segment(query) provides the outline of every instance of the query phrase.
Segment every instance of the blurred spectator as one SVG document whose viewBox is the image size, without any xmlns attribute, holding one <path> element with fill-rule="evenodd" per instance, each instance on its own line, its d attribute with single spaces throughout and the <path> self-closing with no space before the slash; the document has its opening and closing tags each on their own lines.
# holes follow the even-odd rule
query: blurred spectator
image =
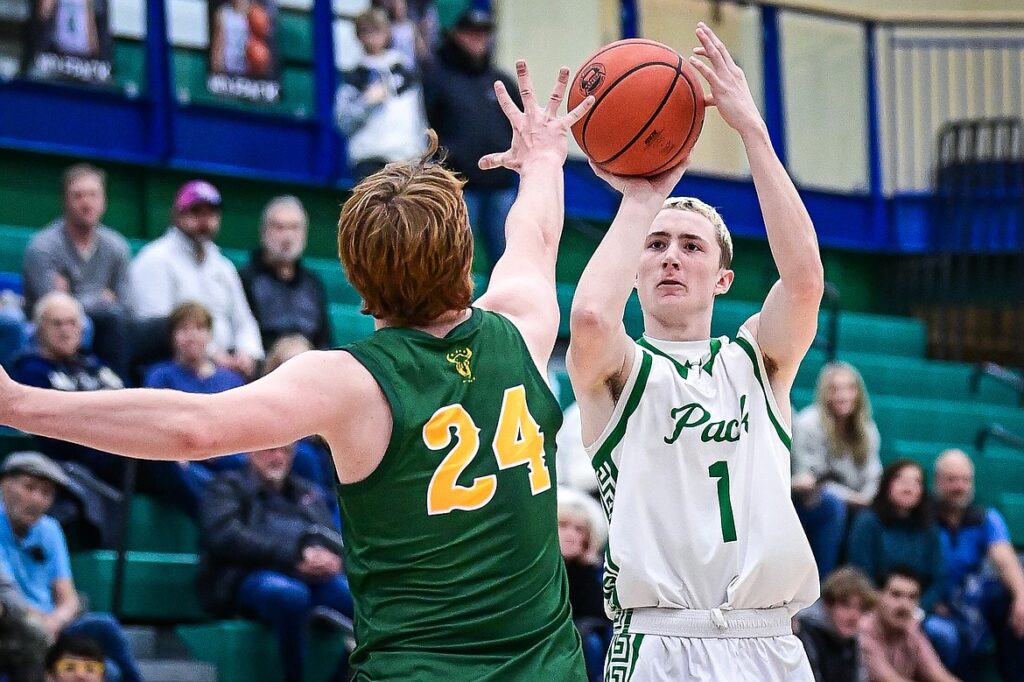
<svg viewBox="0 0 1024 682">
<path fill-rule="evenodd" d="M 421 26 L 410 14 L 407 0 L 374 0 L 373 6 L 384 11 L 390 23 L 391 31 L 391 47 L 403 57 L 405 65 L 409 68 L 415 70 L 422 59 L 429 59 L 429 49 L 426 40 L 421 31 Z"/>
<path fill-rule="evenodd" d="M 560 488 L 558 492 L 558 534 L 561 553 L 565 563 L 569 587 L 569 598 L 575 624 L 581 635 L 589 680 L 596 681 L 603 679 L 603 662 L 612 636 L 612 625 L 605 612 L 603 600 L 602 571 L 599 556 L 606 538 L 604 518 L 596 502 L 582 493 L 566 488 Z"/>
<path fill-rule="evenodd" d="M 0 284 L 0 365 L 7 367 L 12 359 L 27 346 L 29 333 L 22 295 L 10 288 Z"/>
<path fill-rule="evenodd" d="M 578 403 L 574 402 L 563 412 L 563 423 L 556 436 L 556 455 L 559 483 L 572 489 L 595 495 L 598 489 L 597 478 L 590 457 L 585 450 L 582 438 L 580 409 Z"/>
<path fill-rule="evenodd" d="M 63 175 L 63 215 L 32 236 L 24 255 L 23 268 L 24 293 L 26 309 L 31 311 L 41 297 L 52 291 L 67 293 L 79 300 L 92 321 L 94 329 L 93 349 L 98 356 L 123 377 L 127 375 L 129 358 L 128 339 L 129 310 L 131 294 L 128 272 L 131 249 L 123 236 L 100 222 L 106 210 L 106 174 L 100 169 L 87 164 L 77 164 L 68 168 Z"/>
<path fill-rule="evenodd" d="M 823 367 L 818 377 L 815 402 L 797 414 L 793 420 L 792 481 L 794 505 L 810 542 L 822 578 L 830 574 L 837 564 L 846 529 L 849 506 L 856 510 L 869 505 L 876 492 L 882 469 L 879 453 L 880 439 L 862 377 L 854 367 L 844 362 L 830 362 Z"/>
<path fill-rule="evenodd" d="M 111 679 L 108 674 L 105 679 L 106 668 L 102 650 L 94 640 L 86 636 L 65 634 L 60 636 L 46 654 L 46 682 L 100 682 Z"/>
<path fill-rule="evenodd" d="M 6 674 L 11 682 L 38 682 L 42 681 L 47 644 L 46 633 L 39 624 L 28 615 L 27 603 L 11 576 L 4 560 L 0 559 L 0 680 Z"/>
<path fill-rule="evenodd" d="M 244 378 L 235 371 L 215 365 L 209 357 L 212 317 L 209 311 L 199 303 L 187 302 L 176 306 L 170 315 L 169 322 L 173 360 L 152 367 L 145 382 L 146 387 L 177 390 L 190 393 L 216 393 L 244 385 Z M 200 498 L 204 488 L 215 472 L 243 468 L 246 464 L 245 455 L 231 455 L 198 462 L 147 461 L 140 463 L 141 487 L 169 500 L 192 516 L 198 516 Z"/>
<path fill-rule="evenodd" d="M 488 153 L 509 148 L 513 130 L 495 98 L 494 81 L 501 80 L 517 105 L 522 106 L 517 83 L 492 65 L 493 39 L 493 21 L 490 12 L 472 8 L 464 13 L 446 34 L 434 60 L 425 71 L 424 88 L 428 124 L 437 132 L 441 146 L 447 149 L 446 165 L 467 179 L 464 195 L 472 228 L 483 241 L 491 266 L 502 256 L 505 246 L 505 219 L 515 198 L 515 172 L 505 169 L 483 171 L 478 168 L 478 160 Z"/>
<path fill-rule="evenodd" d="M 336 492 L 337 476 L 332 455 L 325 441 L 317 435 L 302 439 L 296 444 L 292 472 L 304 479 L 317 485 L 322 494 L 334 521 L 334 527 L 340 530 L 340 511 Z M 295 356 L 312 349 L 308 340 L 300 335 L 283 336 L 269 349 L 263 373 L 268 374 Z"/>
<path fill-rule="evenodd" d="M 964 636 L 965 657 L 956 671 L 966 678 L 970 671 L 980 668 L 979 660 L 987 651 L 990 639 L 994 639 L 999 669 L 1003 680 L 1024 681 L 1024 572 L 1011 543 L 1006 522 L 997 510 L 974 505 L 974 467 L 969 457 L 961 450 L 946 450 L 936 460 L 934 482 L 938 506 L 938 520 L 945 554 L 948 560 L 952 610 Z M 986 565 L 986 559 L 995 569 L 994 574 Z"/>
<path fill-rule="evenodd" d="M 957 682 L 955 678 L 943 666 L 931 644 L 921 631 L 918 616 L 922 582 L 913 569 L 896 567 L 888 571 L 880 581 L 881 585 L 877 609 L 861 621 L 859 632 L 860 647 L 871 682 L 891 682 L 917 680 L 924 682 Z"/>
<path fill-rule="evenodd" d="M 141 319 L 162 319 L 169 315 L 176 304 L 187 301 L 201 302 L 213 314 L 213 361 L 220 366 L 235 370 L 247 377 L 252 377 L 256 363 L 264 354 L 258 326 L 246 299 L 237 271 L 231 261 L 223 256 L 213 241 L 220 227 L 222 197 L 213 185 L 201 180 L 193 180 L 183 185 L 176 195 L 171 216 L 172 224 L 166 234 L 145 246 L 131 263 L 130 272 L 134 293 L 134 314 Z"/>
<path fill-rule="evenodd" d="M 820 600 L 798 615 L 798 635 L 803 644 L 816 682 L 860 682 L 868 676 L 862 661 L 857 637 L 859 624 L 863 616 L 873 608 L 875 603 L 875 592 L 868 578 L 855 568 L 842 567 L 830 574 L 824 583 Z"/>
<path fill-rule="evenodd" d="M 69 481 L 58 464 L 38 453 L 27 452 L 11 454 L 0 469 L 0 492 L 4 508 L 0 512 L 0 556 L 10 568 L 13 577 L 27 603 L 27 612 L 39 622 L 49 637 L 54 638 L 63 633 L 89 636 L 99 643 L 113 672 L 108 677 L 130 682 L 140 682 L 141 676 L 120 625 L 112 615 L 100 613 L 81 613 L 81 604 L 73 582 L 65 537 L 57 521 L 46 515 L 53 503 L 58 485 L 65 488 Z"/>
<path fill-rule="evenodd" d="M 291 445 L 250 454 L 250 468 L 221 474 L 209 484 L 202 504 L 201 523 L 202 558 L 199 581 L 200 599 L 206 608 L 220 617 L 238 613 L 267 622 L 277 634 L 286 682 L 302 680 L 306 654 L 306 624 L 311 615 L 341 623 L 352 616 L 352 601 L 347 579 L 343 572 L 341 538 L 333 529 L 330 515 L 320 493 L 311 484 L 290 472 L 295 449 Z"/>
<path fill-rule="evenodd" d="M 891 463 L 883 472 L 876 497 L 871 506 L 858 515 L 852 527 L 849 545 L 849 561 L 882 586 L 886 573 L 897 567 L 908 567 L 914 571 L 922 589 L 920 597 L 921 605 L 927 614 L 923 627 L 947 667 L 955 667 L 960 651 L 960 635 L 950 616 L 948 600 L 948 568 L 938 529 L 924 486 L 925 472 L 918 462 L 902 459 Z"/>
<path fill-rule="evenodd" d="M 11 374 L 14 379 L 27 385 L 66 391 L 84 391 L 118 389 L 124 386 L 119 376 L 93 356 L 81 353 L 84 313 L 80 302 L 63 292 L 50 292 L 36 302 L 34 315 L 37 349 L 17 357 L 12 364 Z M 83 465 L 99 478 L 114 485 L 120 485 L 122 464 L 119 458 L 81 445 L 47 438 L 36 438 L 40 448 L 50 456 L 63 461 L 72 461 Z"/>
<path fill-rule="evenodd" d="M 342 74 L 342 83 L 336 94 L 336 114 L 338 127 L 348 137 L 348 156 L 356 182 L 380 170 L 388 163 L 416 158 L 423 153 L 426 141 L 421 82 L 418 72 L 407 64 L 404 56 L 390 47 L 391 27 L 386 14 L 380 9 L 371 9 L 356 18 L 354 25 L 364 53 L 357 68 Z"/>
<path fill-rule="evenodd" d="M 261 248 L 253 252 L 250 262 L 240 273 L 241 281 L 250 306 L 258 322 L 264 348 L 268 348 L 283 335 L 300 334 L 307 338 L 313 346 L 323 349 L 331 347 L 331 332 L 326 294 L 323 283 L 315 274 L 304 267 L 300 259 L 307 243 L 308 217 L 300 201 L 295 196 L 279 196 L 271 200 L 263 210 L 260 228 Z"/>
</svg>

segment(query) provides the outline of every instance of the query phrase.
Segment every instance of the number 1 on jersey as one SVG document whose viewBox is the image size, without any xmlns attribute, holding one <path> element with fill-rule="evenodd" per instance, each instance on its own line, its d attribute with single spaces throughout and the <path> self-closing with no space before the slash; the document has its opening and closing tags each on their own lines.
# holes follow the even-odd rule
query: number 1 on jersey
<svg viewBox="0 0 1024 682">
<path fill-rule="evenodd" d="M 730 481 L 727 461 L 718 461 L 709 466 L 708 471 L 710 477 L 719 479 L 717 485 L 723 541 L 727 543 L 737 540 L 736 530 L 730 494 Z"/>
</svg>

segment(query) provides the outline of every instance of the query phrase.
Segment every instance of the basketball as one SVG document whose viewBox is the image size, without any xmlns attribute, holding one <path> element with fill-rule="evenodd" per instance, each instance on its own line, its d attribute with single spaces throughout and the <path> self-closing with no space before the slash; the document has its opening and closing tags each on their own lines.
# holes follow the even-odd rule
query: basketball
<svg viewBox="0 0 1024 682">
<path fill-rule="evenodd" d="M 271 60 L 271 53 L 269 48 L 265 42 L 255 38 L 250 38 L 246 45 L 246 61 L 248 75 L 260 77 L 269 75 Z"/>
<path fill-rule="evenodd" d="M 703 88 L 696 72 L 682 56 L 670 47 L 654 41 L 642 39 L 626 39 L 609 44 L 588 58 L 575 76 L 569 94 L 568 105 L 569 111 L 591 94 L 597 99 L 592 109 L 571 128 L 574 138 L 587 156 L 599 167 L 614 174 L 628 176 L 650 176 L 667 170 L 678 164 L 690 153 L 701 131 L 705 109 Z"/>
<path fill-rule="evenodd" d="M 269 14 L 265 8 L 257 4 L 253 4 L 250 8 L 248 14 L 248 22 L 250 34 L 261 40 L 265 40 L 269 37 L 271 26 Z"/>
</svg>

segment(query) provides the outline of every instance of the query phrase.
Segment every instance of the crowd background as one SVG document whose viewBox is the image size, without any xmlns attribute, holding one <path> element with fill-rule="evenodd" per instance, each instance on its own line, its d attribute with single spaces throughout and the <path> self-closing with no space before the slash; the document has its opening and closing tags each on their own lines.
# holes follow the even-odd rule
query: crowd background
<svg viewBox="0 0 1024 682">
<path fill-rule="evenodd" d="M 512 173 L 478 171 L 476 158 L 507 146 L 511 133 L 491 93 L 495 79 L 512 85 L 506 69 L 515 57 L 528 57 L 536 82 L 618 36 L 638 33 L 684 48 L 696 20 L 710 18 L 746 70 L 778 146 L 817 220 L 832 294 L 793 395 L 793 501 L 817 559 L 824 597 L 795 623 L 819 679 L 1024 680 L 1024 580 L 1016 550 L 1024 545 L 1024 396 L 1016 303 L 978 301 L 920 252 L 944 258 L 965 245 L 985 256 L 981 289 L 994 289 L 1024 234 L 1020 91 L 1006 85 L 1013 55 L 1024 52 L 1024 18 L 989 0 L 936 1 L 929 17 L 898 18 L 875 0 L 822 0 L 815 11 L 683 0 L 567 3 L 400 0 L 347 0 L 331 5 L 333 57 L 330 90 L 299 88 L 302 69 L 319 75 L 317 30 L 307 29 L 314 61 L 284 49 L 282 101 L 256 112 L 206 99 L 177 82 L 171 112 L 195 117 L 196 134 L 156 165 L 96 152 L 105 133 L 94 131 L 50 146 L 24 140 L 26 108 L 13 124 L 0 118 L 0 166 L 8 180 L 0 195 L 0 340 L 0 362 L 23 383 L 76 392 L 142 386 L 197 392 L 223 391 L 262 376 L 299 352 L 339 346 L 373 329 L 333 258 L 334 225 L 344 188 L 389 163 L 420 155 L 427 126 L 437 131 L 450 166 L 466 178 L 466 199 L 477 242 L 476 277 L 480 290 L 503 247 L 503 219 L 516 193 Z M 345 679 L 352 603 L 345 574 L 330 452 L 314 437 L 280 449 L 181 464 L 146 462 L 127 470 L 124 460 L 81 446 L 3 431 L 0 482 L 0 679 L 155 679 L 139 630 L 175 638 L 193 661 L 181 679 L 200 679 L 196 660 L 213 662 L 221 679 Z M 595 499 L 596 483 L 579 438 L 579 416 L 557 352 L 549 374 L 566 416 L 559 440 L 559 537 L 590 675 L 599 680 L 610 633 L 601 593 L 605 524 Z M 774 277 L 741 148 L 711 112 L 685 190 L 716 202 L 737 235 L 737 286 L 717 307 L 713 333 L 731 335 L 762 299 Z M 558 270 L 559 301 L 566 312 L 576 278 L 615 205 L 577 157 L 567 168 L 568 223 Z M 917 70 L 920 59 L 946 64 L 966 49 L 981 67 L 956 73 L 963 98 L 946 97 Z M 164 19 L 175 70 L 194 46 L 178 3 L 169 3 Z M 944 184 L 942 136 L 963 118 L 967 132 L 955 169 L 967 181 Z M 282 31 L 324 14 L 323 2 L 281 2 Z M 321 156 L 303 157 L 310 120 L 301 95 L 314 97 Z M 294 150 L 280 172 L 272 170 L 276 145 L 253 142 L 275 130 Z M 0 106 L 47 86 L 0 81 Z M 124 596 L 113 594 L 117 548 L 128 546 Z M 921 281 L 917 299 L 895 300 L 912 275 Z M 949 47 L 936 36 L 966 16 Z M 115 25 L 124 28 L 126 2 L 113 2 Z M 627 329 L 639 330 L 635 300 L 627 311 Z M 928 283 L 945 285 L 951 296 L 940 300 Z M 927 105 L 927 124 L 906 112 Z M 892 99 L 877 96 L 909 77 Z M 949 343 L 948 312 L 960 323 Z M 126 475 L 134 480 L 134 499 L 125 494 Z M 115 49 L 132 41 L 115 30 Z"/>
</svg>

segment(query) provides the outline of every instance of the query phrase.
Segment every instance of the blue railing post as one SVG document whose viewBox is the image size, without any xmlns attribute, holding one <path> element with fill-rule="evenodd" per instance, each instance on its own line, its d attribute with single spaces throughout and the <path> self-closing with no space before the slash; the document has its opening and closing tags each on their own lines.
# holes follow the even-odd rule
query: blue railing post
<svg viewBox="0 0 1024 682">
<path fill-rule="evenodd" d="M 894 245 L 894 235 L 890 234 L 883 183 L 883 166 L 881 152 L 881 137 L 880 122 L 876 41 L 876 22 L 867 22 L 865 26 L 866 54 L 866 78 L 867 106 L 869 185 L 871 208 L 871 234 L 876 243 Z"/>
<path fill-rule="evenodd" d="M 761 18 L 763 45 L 763 80 L 765 119 L 772 144 L 782 164 L 786 166 L 788 162 L 785 135 L 785 118 L 781 58 L 781 43 L 778 8 L 774 6 L 764 5 L 761 9 Z"/>
<path fill-rule="evenodd" d="M 166 3 L 162 1 L 147 2 L 145 50 L 147 62 L 146 70 L 147 78 L 147 95 L 149 99 L 149 136 L 148 151 L 156 161 L 162 163 L 167 161 L 171 153 L 172 145 L 171 108 L 174 104 L 173 85 L 170 66 L 170 54 L 171 50 L 166 12 Z"/>
<path fill-rule="evenodd" d="M 621 22 L 621 36 L 623 39 L 640 37 L 640 22 L 638 0 L 621 0 L 620 18 Z"/>
<path fill-rule="evenodd" d="M 315 0 L 313 8 L 313 36 L 315 92 L 315 118 L 318 128 L 318 141 L 319 151 L 316 155 L 315 173 L 321 181 L 331 181 L 339 175 L 341 164 L 338 153 L 338 139 L 335 127 L 333 111 L 334 97 L 337 82 L 334 52 L 333 27 L 334 19 L 331 0 Z"/>
</svg>

